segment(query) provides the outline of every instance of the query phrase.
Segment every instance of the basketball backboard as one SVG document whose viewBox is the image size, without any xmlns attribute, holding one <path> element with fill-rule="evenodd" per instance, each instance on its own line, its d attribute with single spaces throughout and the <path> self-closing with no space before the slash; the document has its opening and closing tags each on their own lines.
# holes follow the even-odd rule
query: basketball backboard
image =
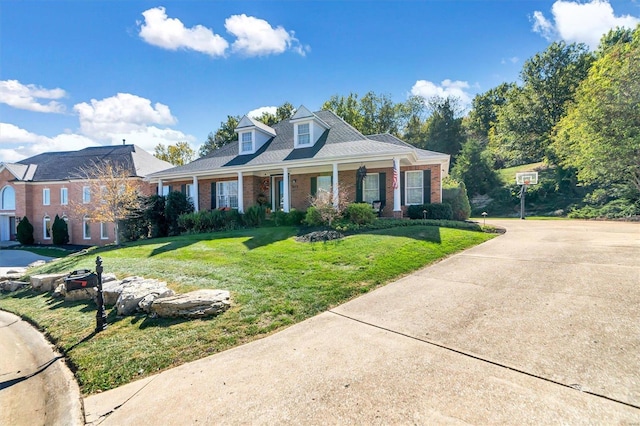
<svg viewBox="0 0 640 426">
<path fill-rule="evenodd" d="M 532 171 L 528 171 L 526 172 L 517 172 L 516 175 L 516 183 L 519 185 L 533 185 L 538 183 L 538 172 Z"/>
</svg>

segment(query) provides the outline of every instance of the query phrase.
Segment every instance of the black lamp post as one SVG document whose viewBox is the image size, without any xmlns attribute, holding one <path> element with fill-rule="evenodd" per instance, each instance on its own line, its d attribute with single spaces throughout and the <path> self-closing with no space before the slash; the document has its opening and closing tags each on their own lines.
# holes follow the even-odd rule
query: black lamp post
<svg viewBox="0 0 640 426">
<path fill-rule="evenodd" d="M 107 325 L 107 317 L 104 304 L 103 292 L 102 283 L 102 274 L 103 270 L 101 257 L 97 255 L 96 262 L 97 284 L 97 300 L 96 327 L 95 332 L 97 333 L 106 329 Z"/>
</svg>

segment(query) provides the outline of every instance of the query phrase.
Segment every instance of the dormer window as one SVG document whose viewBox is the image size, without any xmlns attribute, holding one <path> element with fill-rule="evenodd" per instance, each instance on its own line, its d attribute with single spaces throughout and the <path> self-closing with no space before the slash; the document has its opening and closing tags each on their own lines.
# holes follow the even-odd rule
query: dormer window
<svg viewBox="0 0 640 426">
<path fill-rule="evenodd" d="M 239 122 L 235 130 L 239 137 L 238 146 L 238 154 L 240 155 L 255 154 L 263 145 L 276 136 L 276 133 L 274 129 L 260 122 L 245 115 Z"/>
<path fill-rule="evenodd" d="M 290 121 L 294 126 L 294 148 L 309 148 L 315 145 L 325 132 L 330 126 L 313 113 L 303 106 L 300 106 L 296 111 Z"/>
<path fill-rule="evenodd" d="M 241 151 L 244 152 L 252 152 L 253 150 L 253 141 L 252 132 L 242 132 L 241 135 Z"/>
<path fill-rule="evenodd" d="M 298 124 L 297 127 L 297 133 L 298 145 L 309 145 L 311 141 L 310 129 L 310 125 L 309 123 L 306 123 L 302 124 Z"/>
</svg>

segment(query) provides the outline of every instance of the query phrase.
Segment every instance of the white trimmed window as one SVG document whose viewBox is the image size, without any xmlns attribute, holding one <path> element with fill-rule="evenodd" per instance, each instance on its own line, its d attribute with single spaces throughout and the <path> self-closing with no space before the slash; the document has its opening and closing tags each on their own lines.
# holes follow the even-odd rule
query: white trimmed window
<svg viewBox="0 0 640 426">
<path fill-rule="evenodd" d="M 51 239 L 51 219 L 48 215 L 43 218 L 43 237 L 46 241 L 47 240 Z"/>
<path fill-rule="evenodd" d="M 101 222 L 100 225 L 100 238 L 103 240 L 108 239 L 108 227 L 106 223 Z"/>
<path fill-rule="evenodd" d="M 420 171 L 409 171 L 405 172 L 405 204 L 408 205 L 423 204 L 423 194 L 424 196 L 423 187 L 423 171 L 419 170 Z"/>
<path fill-rule="evenodd" d="M 170 186 L 166 185 L 163 185 L 162 188 L 162 196 L 168 196 L 170 191 Z"/>
<path fill-rule="evenodd" d="M 240 134 L 241 138 L 241 151 L 244 152 L 249 152 L 253 151 L 253 141 L 252 132 L 248 131 L 250 132 L 243 132 Z"/>
<path fill-rule="evenodd" d="M 83 219 L 83 239 L 87 240 L 92 238 L 91 237 L 91 230 L 89 218 L 85 216 Z"/>
<path fill-rule="evenodd" d="M 367 174 L 363 181 L 363 202 L 371 204 L 372 202 L 380 199 L 379 178 L 379 174 Z"/>
<path fill-rule="evenodd" d="M 191 199 L 194 200 L 194 188 L 193 184 L 186 184 L 186 189 L 185 187 L 186 193 L 186 197 Z"/>
<path fill-rule="evenodd" d="M 43 191 L 43 205 L 50 205 L 50 189 L 48 188 L 44 188 Z"/>
<path fill-rule="evenodd" d="M 66 188 L 61 188 L 60 193 L 60 201 L 61 205 L 67 205 L 68 203 L 68 189 Z"/>
<path fill-rule="evenodd" d="M 328 192 L 332 191 L 331 190 L 332 182 L 332 177 L 330 176 L 318 176 L 317 181 L 317 189 L 318 191 L 322 190 Z"/>
<path fill-rule="evenodd" d="M 310 124 L 311 123 L 304 123 L 302 124 L 298 124 L 297 127 L 297 144 L 300 145 L 308 145 L 311 143 Z"/>
<path fill-rule="evenodd" d="M 1 190 L 0 205 L 0 210 L 15 210 L 15 190 L 10 186 L 6 186 Z"/>
<path fill-rule="evenodd" d="M 231 208 L 238 209 L 238 181 L 224 181 L 222 182 L 217 182 L 217 208 Z"/>
<path fill-rule="evenodd" d="M 85 203 L 89 203 L 91 200 L 91 190 L 89 186 L 85 186 L 83 187 L 82 198 L 82 202 Z"/>
</svg>

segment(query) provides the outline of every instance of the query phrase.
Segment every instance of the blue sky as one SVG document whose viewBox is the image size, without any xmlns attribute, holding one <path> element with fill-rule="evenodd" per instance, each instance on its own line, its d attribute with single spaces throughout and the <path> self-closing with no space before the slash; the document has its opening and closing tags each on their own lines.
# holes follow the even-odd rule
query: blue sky
<svg viewBox="0 0 640 426">
<path fill-rule="evenodd" d="M 278 106 L 286 101 L 316 110 L 332 95 L 373 91 L 390 95 L 395 102 L 404 101 L 411 93 L 423 96 L 453 95 L 468 104 L 473 96 L 506 81 L 516 81 L 524 60 L 543 50 L 554 40 L 585 42 L 594 48 L 601 34 L 616 26 L 634 27 L 640 20 L 640 3 L 633 1 L 502 1 L 479 0 L 457 1 L 228 1 L 58 1 L 0 0 L 0 162 L 14 162 L 45 151 L 74 150 L 93 145 L 134 143 L 151 152 L 156 145 L 187 141 L 197 150 L 209 132 L 216 130 L 227 115 L 242 115 L 261 108 Z"/>
</svg>

